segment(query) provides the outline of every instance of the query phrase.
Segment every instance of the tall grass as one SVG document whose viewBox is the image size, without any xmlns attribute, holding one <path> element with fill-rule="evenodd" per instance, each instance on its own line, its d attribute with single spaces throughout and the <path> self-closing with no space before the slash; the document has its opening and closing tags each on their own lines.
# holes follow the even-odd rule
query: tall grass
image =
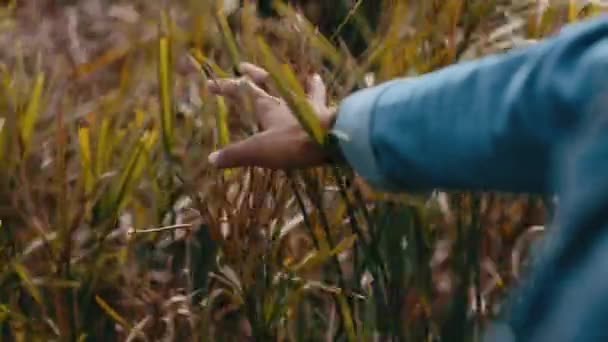
<svg viewBox="0 0 608 342">
<path fill-rule="evenodd" d="M 599 12 L 599 8 L 551 7 L 543 9 L 507 1 L 384 1 L 377 28 L 365 19 L 366 0 L 347 11 L 335 28 L 353 30 L 367 43 L 364 52 L 352 52 L 342 33 L 320 32 L 297 7 L 275 2 L 276 17 L 259 18 L 252 3 L 229 14 L 214 1 L 180 1 L 164 9 L 158 1 L 134 1 L 133 6 L 112 2 L 101 7 L 113 17 L 97 16 L 82 2 L 68 10 L 49 1 L 47 13 L 12 1 L 0 9 L 1 36 L 14 42 L 0 58 L 0 341 L 75 340 L 349 341 L 372 340 L 429 341 L 476 341 L 486 322 L 496 316 L 508 288 L 517 282 L 530 240 L 544 220 L 543 199 L 505 194 L 437 193 L 427 199 L 412 194 L 390 195 L 374 192 L 347 168 L 329 167 L 286 173 L 251 168 L 220 172 L 207 165 L 206 156 L 215 149 L 255 132 L 250 107 L 208 94 L 204 79 L 234 75 L 236 64 L 246 60 L 266 67 L 272 76 L 272 90 L 286 98 L 295 116 L 318 143 L 323 144 L 323 131 L 305 97 L 303 83 L 308 73 L 319 72 L 328 83 L 333 104 L 354 90 L 396 77 L 417 75 L 468 58 L 504 50 L 551 33 L 559 24 Z M 67 29 L 66 35 L 37 48 L 43 28 L 33 34 L 27 27 L 37 20 L 61 29 L 65 13 L 74 13 L 78 26 Z M 121 39 L 106 40 L 108 31 Z M 67 50 L 61 47 L 62 38 L 69 42 Z"/>
</svg>

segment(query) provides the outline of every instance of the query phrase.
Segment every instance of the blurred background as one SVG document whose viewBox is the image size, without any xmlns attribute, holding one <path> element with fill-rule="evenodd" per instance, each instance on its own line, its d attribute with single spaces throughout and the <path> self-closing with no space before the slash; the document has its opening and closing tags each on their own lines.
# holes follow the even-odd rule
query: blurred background
<svg viewBox="0 0 608 342">
<path fill-rule="evenodd" d="M 204 80 L 232 76 L 238 62 L 249 61 L 267 68 L 273 77 L 276 94 L 301 94 L 305 78 L 312 72 L 320 73 L 328 85 L 332 104 L 350 93 L 396 77 L 413 77 L 465 60 L 527 46 L 558 31 L 565 24 L 599 14 L 605 9 L 596 1 L 479 0 L 365 0 L 335 1 L 139 0 L 0 0 L 0 181 L 0 341 L 479 341 L 484 328 L 499 314 L 507 295 L 519 282 L 552 208 L 551 200 L 534 195 L 463 192 L 389 195 L 375 192 L 348 169 L 330 167 L 286 173 L 255 169 L 219 171 L 210 168 L 205 158 L 212 150 L 257 131 L 248 101 L 234 103 L 208 93 Z M 294 113 L 306 115 L 306 108 L 293 106 Z"/>
</svg>

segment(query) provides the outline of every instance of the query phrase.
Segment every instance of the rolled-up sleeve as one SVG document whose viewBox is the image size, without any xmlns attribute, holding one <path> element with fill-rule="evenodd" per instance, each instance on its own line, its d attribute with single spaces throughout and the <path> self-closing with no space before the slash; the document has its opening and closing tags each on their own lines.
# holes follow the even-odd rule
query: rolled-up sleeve
<svg viewBox="0 0 608 342">
<path fill-rule="evenodd" d="M 608 52 L 604 47 L 608 34 L 608 21 L 602 17 L 566 27 L 559 35 L 529 47 L 473 61 L 457 64 L 419 77 L 399 79 L 356 92 L 341 103 L 334 129 L 342 134 L 340 146 L 347 160 L 361 176 L 380 189 L 389 191 L 442 189 L 493 190 L 519 192 L 542 192 L 553 190 L 554 180 L 551 170 L 560 147 L 573 133 L 602 82 L 606 82 L 605 62 Z"/>
<path fill-rule="evenodd" d="M 378 188 L 388 191 L 397 188 L 397 184 L 392 184 L 386 175 L 382 172 L 374 151 L 372 145 L 370 127 L 380 95 L 393 84 L 389 82 L 382 85 L 363 90 L 345 99 L 341 104 L 334 128 L 337 134 L 342 152 L 348 161 L 357 171 L 362 176 L 371 184 Z"/>
<path fill-rule="evenodd" d="M 566 27 L 559 35 L 527 48 L 449 67 L 417 78 L 398 80 L 353 94 L 342 103 L 335 129 L 345 133 L 341 146 L 346 158 L 359 173 L 373 184 L 395 190 L 430 188 L 503 190 L 517 192 L 554 192 L 560 197 L 559 206 L 551 233 L 538 253 L 531 275 L 511 300 L 505 320 L 489 331 L 488 341 L 608 341 L 608 272 L 606 266 L 608 255 L 608 35 L 608 20 L 603 16 Z"/>
</svg>

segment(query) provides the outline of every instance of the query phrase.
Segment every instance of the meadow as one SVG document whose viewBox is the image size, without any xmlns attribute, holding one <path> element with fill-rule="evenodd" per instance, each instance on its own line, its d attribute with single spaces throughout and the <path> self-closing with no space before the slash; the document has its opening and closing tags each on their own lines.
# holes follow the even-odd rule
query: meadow
<svg viewBox="0 0 608 342">
<path fill-rule="evenodd" d="M 248 99 L 236 102 L 208 93 L 206 80 L 236 76 L 239 62 L 252 62 L 269 70 L 273 93 L 285 97 L 296 117 L 322 145 L 322 131 L 305 96 L 305 78 L 318 72 L 327 84 L 332 105 L 353 91 L 399 77 L 414 77 L 454 63 L 523 46 L 555 33 L 563 24 L 600 13 L 600 6 L 572 1 L 480 0 L 359 0 L 343 4 L 339 1 L 278 1 L 152 0 L 0 1 L 0 145 L 0 341 L 479 341 L 484 328 L 495 318 L 525 273 L 530 253 L 544 232 L 552 202 L 535 194 L 449 192 L 386 194 L 374 191 L 348 167 L 334 166 L 287 172 L 250 168 L 219 171 L 207 164 L 208 153 L 258 130 Z"/>
</svg>

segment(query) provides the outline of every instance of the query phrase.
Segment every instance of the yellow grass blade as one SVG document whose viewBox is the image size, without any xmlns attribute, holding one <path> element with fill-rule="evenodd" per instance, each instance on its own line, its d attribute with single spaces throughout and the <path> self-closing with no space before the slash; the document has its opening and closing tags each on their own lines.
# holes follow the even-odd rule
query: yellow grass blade
<svg viewBox="0 0 608 342">
<path fill-rule="evenodd" d="M 568 5 L 568 20 L 569 22 L 573 22 L 577 20 L 578 16 L 578 9 L 577 2 L 579 1 L 573 0 L 569 0 Z"/>
<path fill-rule="evenodd" d="M 190 59 L 199 72 L 200 71 L 203 76 L 206 77 L 205 70 L 203 66 L 204 65 L 209 68 L 210 68 L 213 73 L 215 73 L 215 76 L 219 78 L 227 78 L 231 76 L 212 60 L 205 57 L 201 50 L 193 48 L 194 49 L 190 49 Z"/>
<path fill-rule="evenodd" d="M 262 37 L 258 37 L 258 45 L 262 53 L 264 61 L 263 65 L 269 73 L 282 97 L 286 100 L 293 113 L 303 127 L 314 140 L 316 142 L 322 146 L 325 142 L 325 133 L 321 125 L 318 117 L 312 106 L 308 100 L 292 69 L 287 65 L 281 65 L 272 52 L 267 44 Z"/>
<path fill-rule="evenodd" d="M 139 128 L 143 127 L 144 122 L 145 118 L 145 113 L 144 111 L 140 109 L 136 109 L 134 112 L 135 116 L 135 120 L 134 121 L 135 127 Z"/>
<path fill-rule="evenodd" d="M 22 264 L 15 262 L 13 265 L 13 269 L 18 276 L 21 280 L 22 284 L 30 295 L 38 304 L 42 305 L 43 303 L 42 296 L 38 288 L 34 284 L 31 279 L 29 272 Z"/>
<path fill-rule="evenodd" d="M 123 328 L 127 329 L 131 329 L 131 325 L 115 310 L 104 300 L 99 296 L 97 295 L 96 294 L 95 299 L 100 308 L 110 317 L 117 323 L 121 325 Z"/>
<path fill-rule="evenodd" d="M 346 332 L 348 341 L 353 342 L 357 341 L 353 320 L 350 308 L 347 300 L 344 294 L 340 293 L 335 295 L 342 315 L 341 315 Z"/>
<path fill-rule="evenodd" d="M 85 191 L 87 195 L 91 193 L 94 185 L 94 176 L 93 171 L 91 151 L 90 136 L 90 129 L 89 124 L 83 121 L 80 124 L 78 128 L 78 135 L 80 158 L 82 173 Z"/>
<path fill-rule="evenodd" d="M 357 238 L 357 236 L 353 234 L 343 240 L 335 247 L 330 251 L 326 249 L 322 249 L 318 251 L 313 252 L 306 257 L 299 263 L 291 268 L 293 272 L 300 272 L 313 269 L 318 266 L 324 263 L 334 256 L 340 254 L 349 249 L 353 246 Z"/>
<path fill-rule="evenodd" d="M 217 147 L 222 147 L 227 145 L 230 143 L 230 139 L 228 125 L 228 110 L 223 96 L 217 96 L 217 101 L 218 107 L 216 117 L 216 122 L 218 138 L 218 142 L 219 146 Z"/>
<path fill-rule="evenodd" d="M 323 35 L 315 28 L 316 27 L 300 14 L 295 11 L 292 6 L 290 6 L 281 1 L 274 1 L 273 5 L 279 14 L 288 17 L 289 22 L 297 23 L 304 33 L 310 40 L 310 44 L 321 53 L 322 56 L 326 58 L 335 66 L 342 66 L 343 58 L 339 50 Z"/>
<path fill-rule="evenodd" d="M 4 151 L 6 144 L 7 134 L 4 128 L 6 120 L 5 118 L 0 118 L 0 163 L 4 162 L 4 155 L 5 151 Z"/>
<path fill-rule="evenodd" d="M 77 78 L 81 78 L 98 70 L 124 57 L 129 51 L 129 47 L 113 47 L 108 50 L 102 54 L 98 57 L 89 62 L 84 63 L 76 66 L 73 72 L 72 77 Z"/>
<path fill-rule="evenodd" d="M 153 145 L 157 140 L 159 131 L 155 130 L 144 133 L 133 151 L 125 168 L 121 175 L 117 192 L 113 202 L 114 208 L 118 209 L 122 208 L 127 201 L 133 188 L 148 164 L 148 153 Z"/>
<path fill-rule="evenodd" d="M 223 7 L 223 1 L 218 2 L 220 5 L 216 15 L 217 22 L 225 45 L 227 49 L 233 66 L 236 67 L 240 62 L 240 58 L 239 51 L 234 34 L 230 28 L 227 21 Z"/>
<path fill-rule="evenodd" d="M 174 118 L 173 90 L 171 49 L 171 45 L 169 37 L 164 35 L 159 38 L 159 55 L 158 72 L 161 107 L 161 121 L 163 141 L 165 151 L 168 155 L 172 155 L 174 140 L 174 126 L 173 122 Z"/>
<path fill-rule="evenodd" d="M 122 171 L 117 176 L 118 181 L 113 185 L 110 191 L 103 200 L 103 204 L 102 217 L 108 217 L 114 216 L 127 203 L 131 193 L 143 173 L 147 168 L 151 167 L 148 156 L 153 146 L 157 141 L 160 133 L 156 129 L 152 129 L 143 133 L 131 150 L 126 156 L 126 161 L 120 169 Z"/>
<path fill-rule="evenodd" d="M 36 77 L 34 85 L 27 105 L 25 110 L 19 118 L 19 128 L 24 154 L 28 153 L 29 146 L 37 119 L 39 114 L 43 89 L 45 81 L 45 77 L 44 73 L 39 73 Z"/>
<path fill-rule="evenodd" d="M 107 169 L 112 150 L 113 149 L 109 138 L 110 130 L 110 117 L 102 117 L 99 132 L 97 146 L 96 160 L 95 165 L 95 175 L 98 176 L 103 174 Z"/>
</svg>

